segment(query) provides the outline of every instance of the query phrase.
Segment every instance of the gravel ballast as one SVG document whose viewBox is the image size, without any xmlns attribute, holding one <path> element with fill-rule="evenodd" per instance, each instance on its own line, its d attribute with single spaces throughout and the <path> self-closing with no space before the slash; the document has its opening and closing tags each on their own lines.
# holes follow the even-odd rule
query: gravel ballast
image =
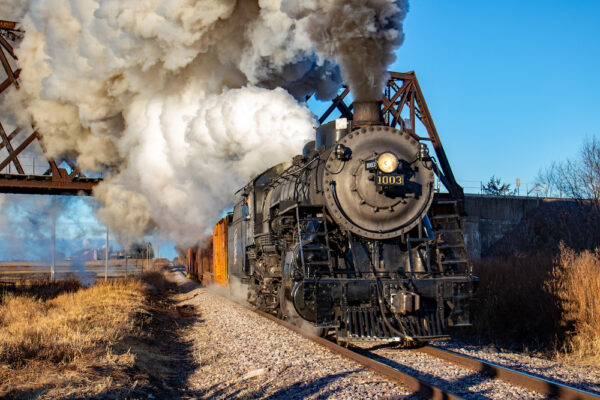
<svg viewBox="0 0 600 400">
<path fill-rule="evenodd" d="M 228 399 L 266 398 L 273 399 L 417 399 L 410 392 L 394 383 L 386 380 L 358 364 L 344 358 L 257 314 L 205 288 L 197 287 L 179 296 L 180 305 L 194 305 L 199 320 L 188 329 L 185 339 L 192 343 L 192 350 L 197 369 L 188 379 L 188 391 L 201 398 Z"/>
</svg>

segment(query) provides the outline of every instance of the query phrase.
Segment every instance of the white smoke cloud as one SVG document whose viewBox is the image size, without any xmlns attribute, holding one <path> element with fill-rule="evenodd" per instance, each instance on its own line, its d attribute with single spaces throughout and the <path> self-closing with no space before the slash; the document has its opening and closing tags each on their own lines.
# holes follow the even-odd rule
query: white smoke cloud
<svg viewBox="0 0 600 400">
<path fill-rule="evenodd" d="M 247 183 L 248 179 L 270 166 L 287 159 L 298 151 L 312 134 L 312 116 L 306 108 L 301 107 L 282 89 L 269 90 L 252 87 L 236 89 L 198 99 L 198 92 L 192 86 L 181 93 L 166 98 L 138 99 L 131 107 L 125 119 L 133 122 L 125 131 L 123 142 L 134 141 L 143 132 L 146 139 L 137 146 L 123 146 L 122 153 L 129 161 L 129 167 L 96 188 L 95 192 L 106 205 L 99 213 L 112 226 L 122 223 L 132 236 L 151 222 L 147 216 L 152 215 L 156 224 L 179 239 L 199 238 L 202 232 L 198 227 L 207 227 L 215 221 L 225 205 L 231 203 L 233 192 Z M 231 110 L 243 110 L 243 115 L 232 117 Z"/>
<path fill-rule="evenodd" d="M 20 20 L 25 14 L 27 10 L 28 3 L 27 1 L 11 0 L 0 0 L 0 7 L 1 13 L 0 19 L 15 21 Z"/>
<path fill-rule="evenodd" d="M 97 214 L 124 239 L 134 238 L 156 228 L 180 243 L 195 241 L 231 201 L 233 193 L 253 175 L 300 152 L 303 143 L 312 137 L 314 120 L 305 106 L 294 101 L 314 92 L 321 98 L 333 98 L 341 85 L 340 64 L 344 78 L 355 80 L 358 97 L 379 96 L 387 65 L 392 60 L 391 49 L 402 41 L 401 22 L 407 7 L 404 1 L 370 0 L 364 2 L 260 0 L 256 1 L 216 0 L 28 0 L 14 14 L 23 16 L 21 23 L 27 32 L 17 51 L 21 72 L 21 90 L 6 95 L 1 112 L 16 114 L 21 124 L 32 124 L 41 131 L 45 152 L 52 158 L 74 158 L 83 170 L 98 171 L 109 166 L 110 173 L 93 194 L 104 204 Z M 374 71 L 359 73 L 366 66 Z"/>
</svg>

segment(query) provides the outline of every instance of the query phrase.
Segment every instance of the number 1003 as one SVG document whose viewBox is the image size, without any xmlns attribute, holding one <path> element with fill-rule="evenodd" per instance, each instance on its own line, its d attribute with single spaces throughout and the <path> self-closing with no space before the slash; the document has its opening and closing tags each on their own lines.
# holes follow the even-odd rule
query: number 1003
<svg viewBox="0 0 600 400">
<path fill-rule="evenodd" d="M 399 175 L 377 175 L 376 178 L 376 184 L 379 185 L 402 185 L 403 183 L 403 177 Z"/>
</svg>

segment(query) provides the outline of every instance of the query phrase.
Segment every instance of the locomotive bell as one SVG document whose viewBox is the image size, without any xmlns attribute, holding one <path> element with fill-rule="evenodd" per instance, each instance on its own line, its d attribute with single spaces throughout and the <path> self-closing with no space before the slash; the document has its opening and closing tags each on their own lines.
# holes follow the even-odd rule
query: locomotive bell
<svg viewBox="0 0 600 400">
<path fill-rule="evenodd" d="M 313 156 L 315 154 L 316 150 L 316 144 L 315 139 L 311 141 L 307 142 L 304 146 L 302 154 L 304 158 L 309 158 Z"/>
</svg>

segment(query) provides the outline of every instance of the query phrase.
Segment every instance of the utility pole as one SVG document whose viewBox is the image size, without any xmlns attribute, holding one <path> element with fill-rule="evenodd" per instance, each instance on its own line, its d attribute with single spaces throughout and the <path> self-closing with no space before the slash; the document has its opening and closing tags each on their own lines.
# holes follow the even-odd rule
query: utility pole
<svg viewBox="0 0 600 400">
<path fill-rule="evenodd" d="M 149 258 L 149 241 L 146 246 L 146 260 L 150 259 Z M 142 260 L 142 271 L 141 271 L 143 275 L 144 269 L 144 263 Z"/>
<path fill-rule="evenodd" d="M 109 229 L 107 225 L 106 231 L 106 235 L 105 252 L 105 269 L 104 280 L 107 281 L 108 267 L 108 253 L 109 233 Z"/>
<path fill-rule="evenodd" d="M 52 232 L 51 255 L 50 278 L 51 282 L 55 280 L 55 255 L 56 233 L 56 202 L 53 196 L 52 203 Z"/>
</svg>

